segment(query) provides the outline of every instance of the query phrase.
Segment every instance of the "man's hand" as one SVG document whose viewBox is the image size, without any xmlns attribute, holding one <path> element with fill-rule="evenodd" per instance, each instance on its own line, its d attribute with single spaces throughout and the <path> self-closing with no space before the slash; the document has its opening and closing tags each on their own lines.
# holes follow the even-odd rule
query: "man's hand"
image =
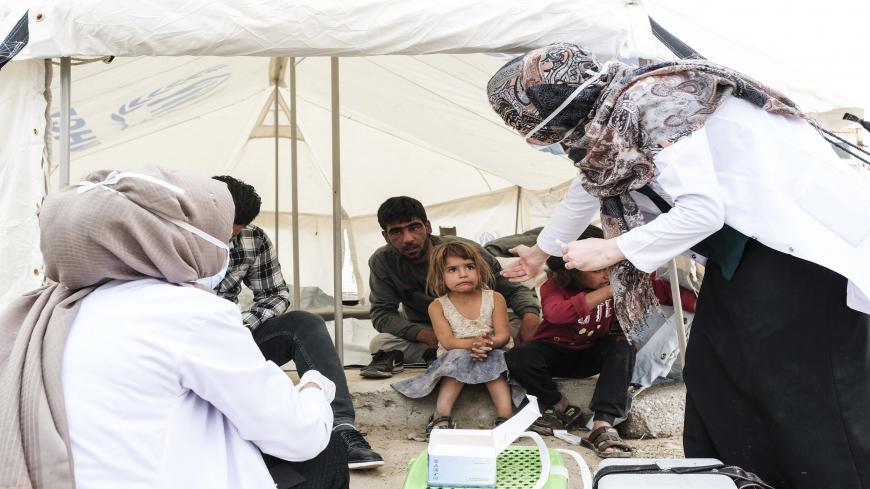
<svg viewBox="0 0 870 489">
<path fill-rule="evenodd" d="M 510 252 L 519 256 L 519 258 L 509 264 L 502 270 L 501 275 L 509 279 L 510 282 L 518 283 L 533 278 L 538 274 L 549 255 L 536 246 L 531 247 L 521 245 L 509 250 Z"/>
<path fill-rule="evenodd" d="M 518 344 L 523 343 L 529 340 L 537 330 L 540 324 L 540 318 L 537 314 L 531 313 L 526 313 L 522 315 L 519 333 Z"/>
<path fill-rule="evenodd" d="M 562 246 L 563 256 L 567 269 L 577 269 L 583 271 L 595 271 L 603 269 L 625 259 L 625 257 L 617 245 L 615 238 L 609 239 L 589 238 L 565 244 Z"/>
<path fill-rule="evenodd" d="M 484 332 L 472 341 L 471 356 L 472 360 L 477 361 L 482 361 L 486 360 L 488 354 L 492 349 L 493 342 L 488 332 Z"/>
<path fill-rule="evenodd" d="M 422 328 L 417 334 L 415 340 L 418 342 L 426 344 L 432 348 L 438 348 L 438 341 L 436 336 L 433 330 L 428 328 Z"/>
</svg>

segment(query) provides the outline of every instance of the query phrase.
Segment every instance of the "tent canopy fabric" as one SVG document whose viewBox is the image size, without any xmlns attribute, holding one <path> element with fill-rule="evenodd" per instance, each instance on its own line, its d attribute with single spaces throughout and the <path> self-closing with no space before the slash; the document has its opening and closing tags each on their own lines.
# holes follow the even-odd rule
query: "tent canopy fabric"
<svg viewBox="0 0 870 489">
<path fill-rule="evenodd" d="M 830 130 L 847 126 L 842 119 L 843 108 L 859 114 L 870 107 L 870 65 L 866 32 L 870 18 L 870 2 L 850 0 L 807 1 L 771 0 L 760 1 L 740 0 L 719 4 L 689 0 L 645 0 L 644 6 L 651 17 L 706 58 L 738 70 L 776 88 L 796 101 L 802 110 L 814 113 Z"/>
<path fill-rule="evenodd" d="M 610 56 L 629 55 L 624 52 L 635 48 L 635 37 L 647 41 L 644 10 L 633 1 L 615 0 L 540 0 L 532 4 L 524 0 L 445 0 L 434 2 L 423 0 L 250 0 L 240 1 L 188 0 L 184 2 L 161 0 L 116 3 L 99 0 L 48 0 L 31 5 L 30 42 L 19 55 L 19 59 L 71 56 L 312 56 L 345 56 L 450 53 L 521 52 L 559 40 L 570 39 L 581 40 L 595 52 Z M 25 7 L 9 5 L 0 8 L 0 18 L 17 19 Z"/>
<path fill-rule="evenodd" d="M 504 56 L 470 55 L 393 56 L 342 59 L 340 66 L 343 207 L 350 217 L 373 213 L 380 203 L 398 191 L 412 194 L 428 205 L 520 185 L 537 191 L 560 184 L 576 173 L 568 160 L 533 152 L 490 109 L 484 90 L 489 75 L 504 62 Z M 269 58 L 240 57 L 116 58 L 109 66 L 99 62 L 73 68 L 71 174 L 75 176 L 110 165 L 130 169 L 153 163 L 203 174 L 231 174 L 254 185 L 262 195 L 264 211 L 275 211 L 274 168 L 274 91 L 267 76 Z M 332 215 L 329 58 L 297 58 L 297 82 L 300 213 Z M 279 212 L 290 212 L 289 137 L 282 137 L 279 148 Z M 279 129 L 288 127 L 290 98 L 286 87 L 279 87 Z M 59 139 L 58 112 L 53 112 L 54 137 Z M 59 80 L 55 76 L 52 90 L 57 95 Z"/>
<path fill-rule="evenodd" d="M 30 41 L 0 73 L 0 100 L 5 101 L 0 120 L 9 129 L 0 134 L 0 230 L 0 249 L 8 259 L 0 267 L 0 275 L 16 278 L 0 288 L 0 305 L 41 281 L 36 211 L 47 189 L 46 175 L 57 162 L 59 78 L 42 60 L 64 56 L 117 56 L 110 64 L 98 62 L 72 67 L 71 178 L 100 167 L 133 168 L 152 163 L 206 175 L 230 174 L 254 184 L 265 201 L 259 224 L 278 237 L 285 277 L 290 277 L 290 162 L 288 74 L 275 72 L 275 57 L 296 57 L 302 282 L 331 291 L 332 206 L 329 59 L 325 56 L 341 56 L 342 205 L 347 244 L 355 288 L 365 297 L 368 255 L 383 242 L 373 213 L 385 198 L 406 193 L 426 204 L 434 225 L 457 226 L 460 235 L 482 240 L 543 224 L 575 171 L 567 159 L 530 151 L 491 111 L 484 89 L 490 75 L 513 54 L 556 41 L 577 41 L 603 59 L 672 59 L 672 55 L 650 36 L 647 14 L 709 59 L 737 68 L 793 97 L 804 109 L 819 113 L 828 127 L 836 127 L 845 107 L 860 115 L 870 103 L 865 81 L 870 75 L 859 36 L 869 7 L 842 0 L 807 5 L 779 0 L 762 3 L 736 0 L 724 9 L 686 0 L 464 0 L 265 1 L 150 0 L 117 4 L 95 0 L 49 0 L 24 6 L 12 2 L 0 3 L 0 33 L 6 33 L 29 7 Z M 275 193 L 275 80 L 278 87 L 278 202 Z"/>
<path fill-rule="evenodd" d="M 342 62 L 343 210 L 344 216 L 371 215 L 383 198 L 400 193 L 415 195 L 428 206 L 487 194 L 472 230 L 496 228 L 505 233 L 519 226 L 520 208 L 540 206 L 509 195 L 516 184 L 543 191 L 570 178 L 574 169 L 564 162 L 529 152 L 489 109 L 483 90 L 489 75 L 508 58 L 504 55 L 475 54 L 466 60 L 451 53 L 520 52 L 561 39 L 581 41 L 600 56 L 631 58 L 653 44 L 642 8 L 622 0 L 545 0 L 532 6 L 520 0 L 492 0 L 432 2 L 400 0 L 326 1 L 188 1 L 151 0 L 119 5 L 91 0 L 70 2 L 50 1 L 27 4 L 0 3 L 0 30 L 7 32 L 29 7 L 29 42 L 0 76 L 0 97 L 18 97 L 29 118 L 48 120 L 21 134 L 3 135 L 3 171 L 17 176 L 2 183 L 15 203 L 0 207 L 0 223 L 20 241 L 4 240 L 10 259 L 0 272 L 23 279 L 0 291 L 0 303 L 40 283 L 36 212 L 46 189 L 57 187 L 44 176 L 57 177 L 59 122 L 58 75 L 40 60 L 65 56 L 118 56 L 112 64 L 86 64 L 73 67 L 71 121 L 71 179 L 98 167 L 132 168 L 154 163 L 207 175 L 229 173 L 252 182 L 265 198 L 260 224 L 272 224 L 277 210 L 282 226 L 289 227 L 289 142 L 286 132 L 290 104 L 285 77 L 275 77 L 271 56 L 298 57 L 301 229 L 304 284 L 311 283 L 330 291 L 329 258 L 332 204 L 329 73 L 327 55 L 352 56 Z M 278 187 L 281 198 L 276 206 L 273 127 L 276 78 L 280 130 Z M 288 277 L 289 238 L 279 243 Z M 364 236 L 347 237 L 348 244 L 375 241 Z M 10 126 L 22 120 L 10 111 L 3 114 Z M 372 55 L 418 54 L 443 53 L 417 58 Z M 498 214 L 498 227 L 479 218 Z M 350 256 L 353 265 L 365 259 L 365 251 Z"/>
<path fill-rule="evenodd" d="M 433 218 L 471 238 L 509 234 L 534 219 L 521 209 L 540 207 L 538 195 L 560 187 L 577 173 L 568 159 L 532 151 L 491 111 L 484 90 L 488 78 L 508 57 L 482 54 L 443 55 L 362 57 L 341 59 L 342 206 L 348 232 L 349 263 L 356 273 L 346 288 L 365 293 L 368 276 L 364 261 L 383 241 L 373 216 L 381 202 L 394 195 L 411 195 L 433 210 Z M 100 168 L 136 169 L 152 163 L 205 175 L 230 174 L 255 186 L 263 199 L 262 212 L 256 223 L 279 237 L 279 252 L 286 277 L 291 277 L 290 186 L 289 94 L 286 86 L 278 87 L 278 200 L 275 194 L 275 90 L 267 75 L 271 59 L 251 57 L 135 57 L 75 66 L 72 71 L 71 176 L 75 177 Z M 331 256 L 332 183 L 331 160 L 330 64 L 328 57 L 296 58 L 298 115 L 300 246 L 302 282 L 332 293 Z M 56 105 L 51 114 L 55 155 L 60 135 Z M 53 101 L 59 100 L 59 79 L 53 78 Z M 276 208 L 280 216 L 278 233 L 274 228 Z"/>
</svg>

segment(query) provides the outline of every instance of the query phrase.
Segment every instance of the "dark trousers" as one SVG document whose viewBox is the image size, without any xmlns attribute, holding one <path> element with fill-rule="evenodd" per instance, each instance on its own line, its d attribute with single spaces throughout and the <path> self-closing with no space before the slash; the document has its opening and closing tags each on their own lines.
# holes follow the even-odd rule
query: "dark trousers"
<svg viewBox="0 0 870 489">
<path fill-rule="evenodd" d="M 687 392 L 684 444 L 686 457 L 713 457 L 753 472 L 778 489 L 870 488 L 870 318 L 845 306 L 847 279 L 818 265 L 773 250 L 751 241 L 733 278 L 727 281 L 716 264 L 708 264 L 688 345 L 685 377 Z"/>
<path fill-rule="evenodd" d="M 307 461 L 299 462 L 290 462 L 267 455 L 263 455 L 265 462 L 276 484 L 276 489 L 347 489 L 349 485 L 349 475 L 347 457 L 347 447 L 334 431 L 328 445 L 316 458 Z"/>
<path fill-rule="evenodd" d="M 635 361 L 635 350 L 628 343 L 621 331 L 614 331 L 587 350 L 574 350 L 546 341 L 535 341 L 524 343 L 510 350 L 505 357 L 511 378 L 516 380 L 531 394 L 536 396 L 540 405 L 544 407 L 555 405 L 561 398 L 561 394 L 552 377 L 584 378 L 599 374 L 592 400 L 589 407 L 595 412 L 595 419 L 612 423 L 617 418 L 626 417 L 628 405 L 628 389 Z"/>
<path fill-rule="evenodd" d="M 334 415 L 334 426 L 345 424 L 354 425 L 355 414 L 343 367 L 323 321 L 319 316 L 303 311 L 293 311 L 268 320 L 253 331 L 253 337 L 266 359 L 281 365 L 293 360 L 300 376 L 311 369 L 318 371 L 335 383 L 336 389 L 335 398 L 331 405 Z"/>
</svg>

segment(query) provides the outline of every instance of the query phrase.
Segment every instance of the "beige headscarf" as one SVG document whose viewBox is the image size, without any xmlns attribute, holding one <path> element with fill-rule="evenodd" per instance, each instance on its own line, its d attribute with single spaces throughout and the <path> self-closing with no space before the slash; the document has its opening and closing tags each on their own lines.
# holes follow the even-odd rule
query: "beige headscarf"
<svg viewBox="0 0 870 489">
<path fill-rule="evenodd" d="M 153 277 L 177 284 L 193 285 L 195 280 L 217 274 L 227 259 L 227 251 L 218 246 L 230 239 L 234 213 L 233 201 L 224 183 L 209 178 L 181 174 L 157 168 L 150 168 L 138 173 L 101 171 L 88 174 L 81 184 L 67 188 L 47 198 L 40 216 L 41 246 L 48 277 L 56 282 L 24 295 L 0 313 L 0 479 L 0 488 L 73 489 L 75 485 L 61 382 L 62 356 L 67 335 L 82 299 L 102 283 L 112 279 L 131 280 Z"/>
</svg>

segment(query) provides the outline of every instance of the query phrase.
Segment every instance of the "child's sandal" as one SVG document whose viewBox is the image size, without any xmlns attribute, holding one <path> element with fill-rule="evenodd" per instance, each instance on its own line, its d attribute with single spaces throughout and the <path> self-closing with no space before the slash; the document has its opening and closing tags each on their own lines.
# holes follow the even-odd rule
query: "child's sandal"
<svg viewBox="0 0 870 489">
<path fill-rule="evenodd" d="M 499 426 L 505 422 L 508 421 L 509 418 L 505 417 L 499 417 L 501 416 L 497 417 L 496 416 L 494 423 L 494 427 L 498 427 Z"/>
<path fill-rule="evenodd" d="M 561 420 L 552 406 L 544 410 L 541 415 L 528 429 L 544 436 L 553 436 L 553 429 L 563 429 L 564 427 Z"/>
<path fill-rule="evenodd" d="M 569 405 L 563 412 L 557 413 L 563 424 L 565 430 L 570 430 L 580 425 L 582 425 L 585 417 L 580 407 Z"/>
<path fill-rule="evenodd" d="M 436 418 L 434 414 L 430 416 L 430 418 L 425 430 L 427 441 L 432 431 L 436 429 L 456 429 L 456 424 L 451 416 L 441 416 Z"/>
</svg>

